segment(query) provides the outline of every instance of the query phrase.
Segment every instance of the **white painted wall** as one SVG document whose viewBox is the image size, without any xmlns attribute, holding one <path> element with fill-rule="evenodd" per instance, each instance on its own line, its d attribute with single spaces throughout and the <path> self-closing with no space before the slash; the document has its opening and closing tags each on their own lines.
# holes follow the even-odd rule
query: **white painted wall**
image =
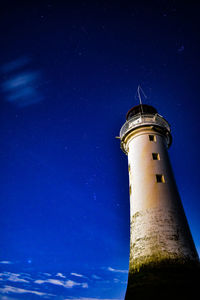
<svg viewBox="0 0 200 300">
<path fill-rule="evenodd" d="M 137 269 L 143 264 L 151 262 L 156 262 L 165 259 L 173 259 L 184 260 L 182 259 L 198 260 L 197 254 L 185 216 L 172 171 L 168 155 L 167 146 L 167 141 L 164 134 L 157 132 L 150 127 L 142 127 L 130 133 L 126 138 L 124 142 L 128 153 L 129 173 L 129 183 L 131 187 L 130 202 L 131 237 L 130 254 L 130 268 Z M 158 183 L 156 180 L 156 174 L 160 174 L 164 175 L 165 183 Z M 158 153 L 161 160 L 153 160 L 152 153 Z M 156 135 L 156 142 L 149 141 L 149 135 Z"/>
</svg>

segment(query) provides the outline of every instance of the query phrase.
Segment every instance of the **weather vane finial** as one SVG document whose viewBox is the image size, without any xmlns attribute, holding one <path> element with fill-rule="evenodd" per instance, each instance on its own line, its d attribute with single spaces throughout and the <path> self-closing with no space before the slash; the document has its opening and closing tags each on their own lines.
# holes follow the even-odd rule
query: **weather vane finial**
<svg viewBox="0 0 200 300">
<path fill-rule="evenodd" d="M 146 99 L 147 97 L 144 92 L 140 85 L 138 85 L 137 92 L 140 103 L 141 106 L 142 104 L 141 93 L 141 91 L 143 95 Z"/>
<path fill-rule="evenodd" d="M 141 107 L 141 111 L 143 114 L 143 108 L 142 103 L 141 92 L 146 99 L 147 97 L 144 92 L 140 85 L 138 85 L 137 91 L 137 95 L 139 99 Z"/>
</svg>

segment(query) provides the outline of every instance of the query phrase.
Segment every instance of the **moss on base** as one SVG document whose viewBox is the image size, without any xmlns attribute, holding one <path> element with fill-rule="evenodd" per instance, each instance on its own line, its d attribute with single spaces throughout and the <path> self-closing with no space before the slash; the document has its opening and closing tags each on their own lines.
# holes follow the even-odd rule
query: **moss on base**
<svg viewBox="0 0 200 300">
<path fill-rule="evenodd" d="M 180 257 L 180 255 L 175 253 L 170 253 L 166 251 L 152 251 L 153 254 L 145 256 L 140 256 L 142 257 L 136 258 L 132 257 L 130 252 L 129 272 L 130 273 L 140 272 L 139 271 L 147 266 L 153 266 L 151 267 L 165 265 L 171 264 L 169 265 L 184 265 L 190 264 L 192 263 L 190 257 L 185 257 L 187 256 Z M 195 261 L 194 259 L 194 264 L 195 264 L 199 261 Z"/>
</svg>

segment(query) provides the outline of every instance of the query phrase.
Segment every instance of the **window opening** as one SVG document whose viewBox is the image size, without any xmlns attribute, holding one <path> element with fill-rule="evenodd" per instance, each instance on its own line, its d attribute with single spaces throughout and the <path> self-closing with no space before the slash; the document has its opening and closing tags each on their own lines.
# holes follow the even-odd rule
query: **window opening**
<svg viewBox="0 0 200 300">
<path fill-rule="evenodd" d="M 164 175 L 160 174 L 156 174 L 156 181 L 159 183 L 165 183 L 165 180 Z"/>
<path fill-rule="evenodd" d="M 149 135 L 149 140 L 153 142 L 156 142 L 156 136 L 154 135 Z"/>
<path fill-rule="evenodd" d="M 152 153 L 153 160 L 160 160 L 160 157 L 158 153 Z"/>
</svg>

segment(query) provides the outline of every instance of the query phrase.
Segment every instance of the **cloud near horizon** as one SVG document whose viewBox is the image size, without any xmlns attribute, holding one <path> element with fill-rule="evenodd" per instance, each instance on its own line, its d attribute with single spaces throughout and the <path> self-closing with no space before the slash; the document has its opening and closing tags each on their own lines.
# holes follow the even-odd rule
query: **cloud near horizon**
<svg viewBox="0 0 200 300">
<path fill-rule="evenodd" d="M 121 273 L 128 273 L 128 270 L 123 270 L 115 269 L 111 267 L 108 267 L 107 270 L 112 272 Z"/>
<path fill-rule="evenodd" d="M 77 273 L 71 273 L 71 275 L 76 277 L 87 278 L 87 277 L 81 274 Z"/>
<path fill-rule="evenodd" d="M 94 297 L 90 298 L 80 297 L 79 298 L 75 297 L 76 298 L 66 298 L 63 300 L 122 300 L 124 299 L 114 298 L 92 298 Z"/>
<path fill-rule="evenodd" d="M 99 282 L 97 284 L 109 284 L 109 280 L 105 281 L 102 277 L 92 274 L 88 277 L 80 273 L 73 272 L 66 274 L 60 273 L 62 272 L 52 273 L 38 272 L 37 274 L 21 273 L 17 273 L 5 271 L 0 274 L 1 287 L 0 290 L 0 298 L 5 295 L 7 298 L 6 293 L 9 296 L 18 298 L 16 294 L 30 294 L 30 299 L 32 293 L 34 297 L 51 298 L 57 296 L 52 294 L 54 294 L 54 288 L 58 291 L 61 289 L 66 289 L 66 293 L 65 297 L 69 295 L 68 288 L 73 294 L 76 289 L 83 289 L 83 293 L 87 292 L 89 287 L 87 281 L 92 279 Z M 113 273 L 111 276 L 117 276 L 121 277 L 127 274 L 127 271 L 125 270 L 116 269 L 111 267 L 106 267 L 108 268 L 104 268 L 104 272 L 109 271 Z M 92 297 L 87 298 L 82 295 L 82 297 L 76 298 L 70 297 L 69 300 L 123 300 L 121 299 L 108 299 L 110 298 L 103 299 Z M 122 282 L 120 278 L 112 278 L 112 282 L 120 284 L 127 282 Z M 71 280 L 70 276 L 74 276 L 74 280 Z M 65 299 L 68 300 L 68 298 Z"/>
<path fill-rule="evenodd" d="M 79 286 L 83 288 L 88 288 L 88 283 L 84 282 L 85 283 L 80 283 L 70 280 L 68 280 L 64 281 L 56 279 L 53 279 L 49 278 L 51 279 L 41 280 L 35 280 L 34 283 L 39 284 L 46 284 L 44 283 L 51 284 L 61 286 L 63 286 L 65 288 L 72 288 L 76 286 Z"/>
<path fill-rule="evenodd" d="M 3 281 L 19 282 L 24 283 L 29 283 L 29 281 L 27 279 L 21 278 L 21 274 L 19 274 L 8 272 L 2 272 L 4 273 L 0 273 L 0 279 Z"/>
<path fill-rule="evenodd" d="M 7 285 L 6 285 L 2 288 L 0 288 L 0 292 L 4 294 L 8 294 L 12 293 L 17 294 L 24 294 L 29 293 L 27 294 L 32 294 L 40 296 L 55 296 L 53 295 L 48 293 L 40 292 L 32 290 L 24 289 L 20 288 Z"/>
<path fill-rule="evenodd" d="M 56 276 L 62 278 L 66 278 L 66 276 L 61 273 L 57 273 Z"/>
</svg>

